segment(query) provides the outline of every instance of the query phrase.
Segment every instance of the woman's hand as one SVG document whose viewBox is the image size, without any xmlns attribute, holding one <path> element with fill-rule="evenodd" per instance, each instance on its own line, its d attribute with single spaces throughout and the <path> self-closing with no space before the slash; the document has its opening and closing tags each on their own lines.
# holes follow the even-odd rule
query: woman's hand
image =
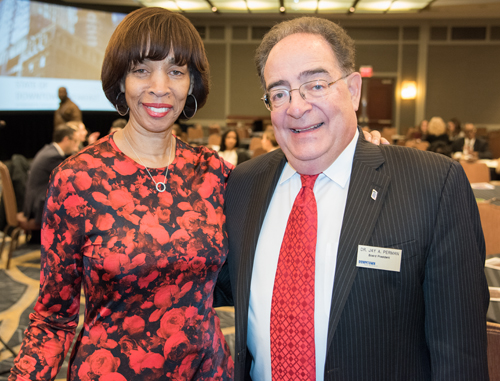
<svg viewBox="0 0 500 381">
<path fill-rule="evenodd" d="M 382 137 L 381 136 L 380 132 L 376 130 L 369 132 L 363 130 L 364 136 L 364 137 L 367 141 L 372 143 L 376 145 L 385 144 L 390 144 L 388 140 Z"/>
</svg>

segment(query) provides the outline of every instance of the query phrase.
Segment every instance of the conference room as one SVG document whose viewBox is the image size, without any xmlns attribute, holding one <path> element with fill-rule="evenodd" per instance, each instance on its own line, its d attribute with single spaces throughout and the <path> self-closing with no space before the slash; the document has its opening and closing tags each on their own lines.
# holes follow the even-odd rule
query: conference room
<svg viewBox="0 0 500 381">
<path fill-rule="evenodd" d="M 360 130 L 379 132 L 388 144 L 443 154 L 459 162 L 465 172 L 477 203 L 486 246 L 485 275 L 489 286 L 490 300 L 487 317 L 489 359 L 499 358 L 500 350 L 500 108 L 498 64 L 500 57 L 500 3 L 495 0 L 270 0 L 259 1 L 193 0 L 188 1 L 120 0 L 52 0 L 42 1 L 0 0 L 0 165 L 2 201 L 0 205 L 0 302 L 0 380 L 7 380 L 39 293 L 41 261 L 40 224 L 36 224 L 26 215 L 24 206 L 30 172 L 36 156 L 45 146 L 55 144 L 56 114 L 72 102 L 81 114 L 74 119 L 74 134 L 57 138 L 69 144 L 78 140 L 77 152 L 108 136 L 112 127 L 122 128 L 130 118 L 108 101 L 102 88 L 101 69 L 109 39 L 125 16 L 138 8 L 160 6 L 183 15 L 193 24 L 203 43 L 210 67 L 210 90 L 206 104 L 191 117 L 178 119 L 172 131 L 178 139 L 194 147 L 205 146 L 235 166 L 278 149 L 269 111 L 262 100 L 263 93 L 254 61 L 255 52 L 265 34 L 278 22 L 304 16 L 326 18 L 340 24 L 354 40 L 356 49 L 356 70 L 361 74 L 362 86 L 357 119 Z M 233 306 L 216 308 L 224 336 L 234 359 L 235 326 Z M 489 360 L 490 380 L 500 380 L 500 363 Z M 78 331 L 83 327 L 86 298 L 81 292 Z M 69 354 L 55 379 L 67 379 Z"/>
</svg>

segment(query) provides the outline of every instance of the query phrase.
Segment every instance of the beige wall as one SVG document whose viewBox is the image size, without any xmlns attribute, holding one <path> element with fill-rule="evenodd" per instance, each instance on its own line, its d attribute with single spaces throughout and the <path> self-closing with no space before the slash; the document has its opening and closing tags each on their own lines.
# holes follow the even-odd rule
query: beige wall
<svg viewBox="0 0 500 381">
<path fill-rule="evenodd" d="M 480 124 L 500 123 L 500 46 L 491 46 L 487 45 L 477 46 L 448 46 L 437 45 L 429 47 L 428 62 L 426 113 L 429 117 L 436 115 L 441 115 L 446 118 L 450 118 L 456 116 L 463 122 L 469 121 Z"/>
<path fill-rule="evenodd" d="M 389 25 L 381 24 L 361 27 L 353 25 L 344 26 L 355 39 L 357 50 L 356 65 L 373 65 L 374 77 L 389 77 L 395 80 L 393 123 L 403 134 L 408 127 L 418 124 L 421 119 L 438 115 L 446 119 L 457 117 L 461 120 L 489 126 L 500 126 L 500 76 L 498 72 L 500 60 L 500 41 L 489 37 L 484 41 L 452 41 L 450 32 L 446 41 L 435 41 L 429 37 L 433 26 L 453 27 L 463 25 L 465 21 L 402 21 Z M 223 123 L 226 116 L 231 115 L 259 116 L 268 114 L 261 101 L 262 92 L 253 60 L 255 50 L 259 43 L 258 37 L 252 39 L 252 24 L 246 19 L 246 24 L 238 21 L 226 24 L 224 37 L 214 41 L 204 37 L 212 72 L 212 90 L 206 107 L 197 114 L 196 119 L 202 122 L 218 121 Z M 421 96 L 415 100 L 400 100 L 399 87 L 403 80 L 417 80 Z M 500 21 L 476 21 L 476 24 L 489 28 L 500 25 Z M 275 24 L 262 21 L 259 31 Z M 238 28 L 238 37 L 233 39 L 232 27 Z M 198 27 L 204 24 L 199 20 L 192 20 Z M 245 26 L 249 30 L 245 38 Z"/>
</svg>

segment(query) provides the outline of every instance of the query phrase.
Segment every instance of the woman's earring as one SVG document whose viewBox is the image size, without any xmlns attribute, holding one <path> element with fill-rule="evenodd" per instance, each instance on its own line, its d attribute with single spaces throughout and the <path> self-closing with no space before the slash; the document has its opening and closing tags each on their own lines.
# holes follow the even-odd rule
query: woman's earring
<svg viewBox="0 0 500 381">
<path fill-rule="evenodd" d="M 118 109 L 118 104 L 116 104 L 114 105 L 116 110 L 120 116 L 126 116 L 129 111 L 129 107 L 127 107 L 127 109 L 124 113 L 120 112 L 119 107 Z M 125 93 L 121 92 L 117 94 L 116 100 L 118 100 L 119 96 Z"/>
<path fill-rule="evenodd" d="M 191 116 L 187 116 L 184 109 L 183 108 L 183 113 L 186 118 L 187 119 L 191 119 L 196 114 L 197 110 L 197 101 L 194 95 L 193 94 L 189 94 L 188 97 L 191 96 L 193 97 L 195 105 L 195 109 L 192 115 Z"/>
</svg>

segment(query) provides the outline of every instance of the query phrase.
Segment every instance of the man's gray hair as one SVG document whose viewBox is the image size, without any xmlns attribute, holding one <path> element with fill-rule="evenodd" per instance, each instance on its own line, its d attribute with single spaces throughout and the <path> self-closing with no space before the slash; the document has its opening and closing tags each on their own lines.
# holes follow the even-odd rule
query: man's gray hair
<svg viewBox="0 0 500 381">
<path fill-rule="evenodd" d="M 339 68 L 344 76 L 349 74 L 355 71 L 355 49 L 354 40 L 348 36 L 345 30 L 337 24 L 331 21 L 325 19 L 314 17 L 301 17 L 276 24 L 264 37 L 256 52 L 255 59 L 257 70 L 261 80 L 261 85 L 265 91 L 264 69 L 270 52 L 275 45 L 287 36 L 298 33 L 303 33 L 316 34 L 322 36 L 330 45 L 338 61 Z"/>
</svg>

